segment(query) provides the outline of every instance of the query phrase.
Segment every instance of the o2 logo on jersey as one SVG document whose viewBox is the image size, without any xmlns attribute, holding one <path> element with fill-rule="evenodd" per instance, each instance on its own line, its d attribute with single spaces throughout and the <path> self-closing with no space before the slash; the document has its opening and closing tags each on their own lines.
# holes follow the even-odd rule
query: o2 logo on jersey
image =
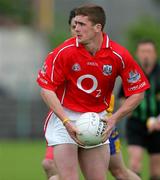
<svg viewBox="0 0 160 180">
<path fill-rule="evenodd" d="M 83 91 L 89 94 L 95 91 L 96 89 L 97 92 L 96 97 L 100 97 L 101 95 L 101 89 L 97 89 L 98 85 L 98 81 L 97 81 L 96 77 L 90 74 L 88 74 L 80 76 L 77 80 L 77 87 Z M 93 84 L 91 88 L 89 89 L 84 89 L 84 86 L 83 88 L 82 83 L 85 79 L 89 79 L 92 80 Z"/>
</svg>

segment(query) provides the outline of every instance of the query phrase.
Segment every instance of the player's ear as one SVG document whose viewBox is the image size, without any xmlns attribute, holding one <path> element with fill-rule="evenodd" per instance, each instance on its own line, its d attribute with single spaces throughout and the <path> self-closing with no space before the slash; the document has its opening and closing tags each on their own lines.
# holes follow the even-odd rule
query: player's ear
<svg viewBox="0 0 160 180">
<path fill-rule="evenodd" d="M 100 24 L 96 24 L 95 27 L 95 31 L 97 32 L 101 32 L 102 30 L 102 25 Z"/>
</svg>

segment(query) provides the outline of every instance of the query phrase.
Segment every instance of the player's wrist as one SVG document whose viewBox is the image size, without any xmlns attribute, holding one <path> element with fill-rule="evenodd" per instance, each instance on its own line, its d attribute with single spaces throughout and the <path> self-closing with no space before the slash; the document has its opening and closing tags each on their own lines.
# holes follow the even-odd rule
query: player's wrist
<svg viewBox="0 0 160 180">
<path fill-rule="evenodd" d="M 64 118 L 62 121 L 62 122 L 64 126 L 69 122 L 70 122 L 70 119 L 68 118 Z"/>
</svg>

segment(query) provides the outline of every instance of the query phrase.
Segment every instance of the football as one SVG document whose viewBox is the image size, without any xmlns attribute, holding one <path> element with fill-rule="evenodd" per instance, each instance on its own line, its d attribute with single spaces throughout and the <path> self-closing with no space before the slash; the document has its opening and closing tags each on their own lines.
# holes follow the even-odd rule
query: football
<svg viewBox="0 0 160 180">
<path fill-rule="evenodd" d="M 89 146 L 97 145 L 101 143 L 102 141 L 102 134 L 105 129 L 106 125 L 106 123 L 102 121 L 97 113 L 93 112 L 86 112 L 88 113 L 83 113 L 76 122 L 76 126 L 80 133 L 80 135 L 77 135 L 77 137 L 84 145 Z"/>
</svg>

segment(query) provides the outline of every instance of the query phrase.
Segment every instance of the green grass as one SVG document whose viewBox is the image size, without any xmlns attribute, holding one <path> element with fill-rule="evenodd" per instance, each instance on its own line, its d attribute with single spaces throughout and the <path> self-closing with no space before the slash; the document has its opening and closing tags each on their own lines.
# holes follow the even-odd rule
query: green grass
<svg viewBox="0 0 160 180">
<path fill-rule="evenodd" d="M 44 180 L 45 176 L 42 170 L 41 163 L 41 161 L 44 155 L 45 146 L 44 142 L 40 141 L 0 141 L 0 180 L 11 180 L 9 179 L 18 180 Z"/>
<path fill-rule="evenodd" d="M 27 140 L 15 141 L 1 140 L 0 143 L 0 180 L 8 180 L 12 179 L 13 180 L 46 180 L 45 175 L 41 166 L 41 160 L 43 159 L 45 151 L 45 143 L 43 140 L 31 141 Z M 143 175 L 142 179 L 148 179 L 148 172 L 147 167 L 148 161 L 146 156 L 145 154 L 144 163 L 143 161 L 144 167 L 142 174 Z M 122 148 L 125 161 L 127 162 L 128 156 L 127 158 L 126 146 L 124 143 Z M 110 174 L 108 180 L 114 180 L 114 178 L 112 178 Z M 83 180 L 82 176 L 81 175 L 81 180 Z"/>
</svg>

